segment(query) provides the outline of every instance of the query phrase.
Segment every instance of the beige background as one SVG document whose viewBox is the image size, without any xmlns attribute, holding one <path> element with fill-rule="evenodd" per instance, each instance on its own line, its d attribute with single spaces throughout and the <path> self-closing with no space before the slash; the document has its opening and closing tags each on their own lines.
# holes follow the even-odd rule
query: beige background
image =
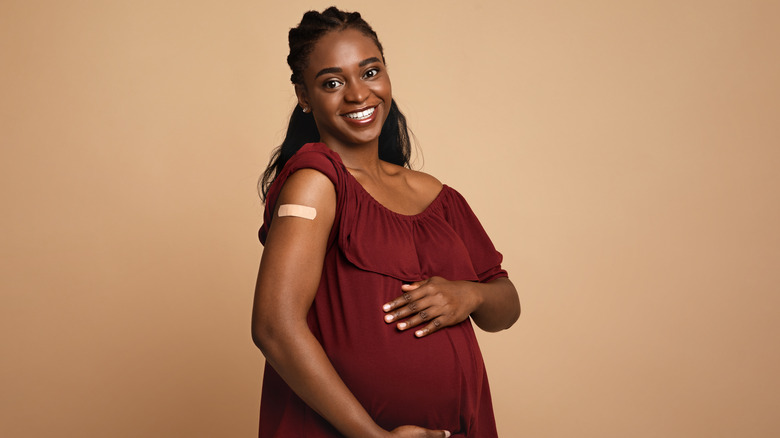
<svg viewBox="0 0 780 438">
<path fill-rule="evenodd" d="M 424 155 L 424 169 L 464 193 L 505 256 L 505 263 L 520 291 L 524 314 L 512 331 L 481 336 L 502 437 L 772 437 L 780 435 L 780 342 L 780 226 L 780 5 L 769 1 L 419 1 L 341 2 L 340 7 L 362 10 L 384 42 L 397 99 L 408 115 Z M 253 185 L 282 134 L 294 99 L 286 63 L 286 32 L 308 8 L 321 9 L 332 2 L 186 1 L 58 1 L 0 0 L 0 102 L 2 206 L 0 253 L 0 437 L 250 437 L 256 434 L 262 357 L 249 338 L 249 319 L 255 273 L 261 250 L 255 235 L 262 209 Z"/>
</svg>

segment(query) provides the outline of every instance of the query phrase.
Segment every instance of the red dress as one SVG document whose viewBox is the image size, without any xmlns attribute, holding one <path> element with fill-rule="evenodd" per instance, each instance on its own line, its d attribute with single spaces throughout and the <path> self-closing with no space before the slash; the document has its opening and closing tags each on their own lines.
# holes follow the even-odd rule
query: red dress
<svg viewBox="0 0 780 438">
<path fill-rule="evenodd" d="M 304 145 L 290 160 L 269 189 L 260 240 L 265 242 L 277 198 L 286 179 L 295 171 L 304 168 L 316 169 L 328 177 L 336 187 L 337 203 L 335 219 L 328 243 L 321 280 L 308 317 L 308 325 L 321 344 L 339 375 L 375 421 L 387 430 L 406 424 L 451 431 L 455 437 L 484 438 L 497 437 L 490 393 L 483 361 L 470 319 L 422 338 L 415 338 L 412 330 L 401 332 L 383 321 L 382 305 L 400 295 L 402 284 L 436 276 L 448 279 L 486 282 L 507 275 L 500 265 L 502 259 L 463 197 L 446 184 L 428 207 L 418 215 L 402 215 L 389 210 L 371 197 L 345 168 L 339 156 L 321 142 Z M 263 438 L 331 438 L 342 436 L 297 396 L 266 362 L 261 401 L 259 436 Z"/>
</svg>

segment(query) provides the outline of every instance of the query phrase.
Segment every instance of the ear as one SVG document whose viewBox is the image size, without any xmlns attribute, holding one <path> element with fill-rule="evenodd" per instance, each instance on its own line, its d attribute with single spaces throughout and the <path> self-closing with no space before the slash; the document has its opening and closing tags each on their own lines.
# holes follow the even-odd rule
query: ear
<svg viewBox="0 0 780 438">
<path fill-rule="evenodd" d="M 298 101 L 299 105 L 303 108 L 311 108 L 308 102 L 308 98 L 305 86 L 296 84 L 295 87 L 295 91 Z"/>
</svg>

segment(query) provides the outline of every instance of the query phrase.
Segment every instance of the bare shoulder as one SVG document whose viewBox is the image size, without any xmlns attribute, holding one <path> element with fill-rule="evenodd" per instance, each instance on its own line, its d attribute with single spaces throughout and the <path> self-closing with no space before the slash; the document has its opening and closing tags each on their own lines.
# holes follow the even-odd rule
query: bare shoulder
<svg viewBox="0 0 780 438">
<path fill-rule="evenodd" d="M 420 171 L 405 169 L 407 173 L 406 179 L 410 187 L 416 192 L 427 195 L 432 198 L 438 195 L 444 185 L 439 180 L 431 175 Z"/>
<path fill-rule="evenodd" d="M 414 193 L 418 194 L 419 198 L 432 199 L 436 197 L 442 189 L 443 185 L 438 179 L 431 175 L 424 172 L 412 170 L 398 165 L 388 163 L 390 171 L 401 177 L 400 179 L 404 182 L 404 185 Z"/>
</svg>

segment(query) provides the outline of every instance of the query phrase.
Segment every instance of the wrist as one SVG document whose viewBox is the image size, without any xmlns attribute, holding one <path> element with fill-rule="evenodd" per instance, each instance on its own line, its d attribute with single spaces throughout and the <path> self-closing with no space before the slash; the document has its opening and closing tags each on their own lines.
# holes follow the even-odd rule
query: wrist
<svg viewBox="0 0 780 438">
<path fill-rule="evenodd" d="M 360 438 L 366 437 L 373 438 L 390 438 L 392 435 L 388 431 L 381 428 L 377 425 L 374 429 L 370 435 L 361 435 Z"/>
<path fill-rule="evenodd" d="M 377 425 L 373 420 L 369 418 L 368 421 L 364 422 L 360 427 L 353 429 L 349 433 L 345 433 L 345 437 L 356 438 L 387 438 L 391 437 L 391 433 Z"/>
<path fill-rule="evenodd" d="M 472 302 L 472 314 L 477 312 L 480 310 L 486 299 L 484 292 L 484 288 L 482 283 L 476 282 L 468 282 L 469 284 L 470 295 Z"/>
</svg>

